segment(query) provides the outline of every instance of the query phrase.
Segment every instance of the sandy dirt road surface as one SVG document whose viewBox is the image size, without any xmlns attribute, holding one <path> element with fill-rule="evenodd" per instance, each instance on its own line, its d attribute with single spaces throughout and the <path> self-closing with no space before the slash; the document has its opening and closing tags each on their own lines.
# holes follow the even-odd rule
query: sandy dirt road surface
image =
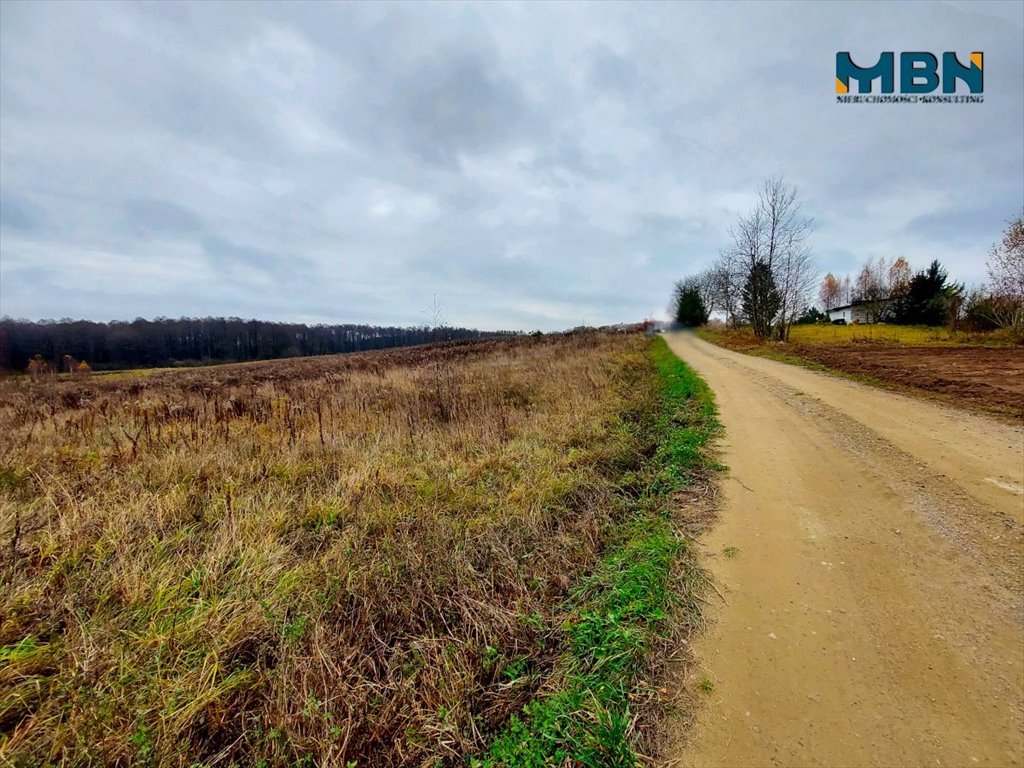
<svg viewBox="0 0 1024 768">
<path fill-rule="evenodd" d="M 692 678 L 715 683 L 694 724 L 676 723 L 674 752 L 683 766 L 1015 766 L 1024 760 L 1024 429 L 988 418 L 773 361 L 724 350 L 683 332 L 666 336 L 671 349 L 703 376 L 715 393 L 724 429 L 720 459 L 730 470 L 722 485 L 719 522 L 704 540 L 708 565 L 727 602 L 712 612 L 710 630 L 695 643 L 698 666 Z"/>
</svg>

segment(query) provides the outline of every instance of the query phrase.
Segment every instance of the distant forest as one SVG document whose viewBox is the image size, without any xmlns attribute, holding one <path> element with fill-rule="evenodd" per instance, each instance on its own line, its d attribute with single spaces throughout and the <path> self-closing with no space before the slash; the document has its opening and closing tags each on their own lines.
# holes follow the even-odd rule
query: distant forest
<svg viewBox="0 0 1024 768">
<path fill-rule="evenodd" d="M 104 323 L 68 320 L 35 322 L 3 318 L 0 322 L 0 370 L 25 371 L 31 359 L 38 354 L 55 370 L 67 370 L 66 356 L 83 361 L 96 370 L 209 364 L 343 353 L 398 347 L 441 341 L 465 340 L 514 335 L 511 331 L 486 332 L 473 329 L 446 327 L 384 327 L 365 325 L 313 325 L 267 322 L 234 318 L 192 318 L 143 320 Z"/>
</svg>

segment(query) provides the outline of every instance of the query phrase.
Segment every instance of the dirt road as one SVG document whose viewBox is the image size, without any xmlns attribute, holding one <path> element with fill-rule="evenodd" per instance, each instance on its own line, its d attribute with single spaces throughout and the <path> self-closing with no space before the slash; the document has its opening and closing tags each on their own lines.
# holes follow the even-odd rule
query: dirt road
<svg viewBox="0 0 1024 768">
<path fill-rule="evenodd" d="M 1024 758 L 1024 430 L 979 416 L 795 367 L 718 348 L 685 333 L 667 337 L 672 350 L 700 373 L 715 392 L 723 425 L 722 461 L 731 468 L 723 488 L 719 523 L 704 540 L 709 566 L 727 601 L 695 648 L 700 664 L 692 682 L 706 678 L 715 684 L 693 729 L 678 725 L 677 751 L 683 766 L 1012 766 Z"/>
</svg>

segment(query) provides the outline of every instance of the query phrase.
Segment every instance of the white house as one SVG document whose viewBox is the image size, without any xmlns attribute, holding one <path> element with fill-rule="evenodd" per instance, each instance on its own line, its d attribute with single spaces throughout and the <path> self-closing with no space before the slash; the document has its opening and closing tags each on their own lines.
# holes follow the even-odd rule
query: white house
<svg viewBox="0 0 1024 768">
<path fill-rule="evenodd" d="M 829 320 L 833 322 L 840 320 L 848 324 L 859 323 L 867 323 L 867 317 L 866 306 L 859 304 L 850 304 L 833 308 L 827 310 Z"/>
<path fill-rule="evenodd" d="M 827 313 L 830 321 L 844 320 L 846 324 L 863 323 L 871 323 L 878 322 L 879 315 L 883 313 L 890 302 L 889 298 L 878 301 L 855 301 L 850 304 L 828 309 Z"/>
</svg>

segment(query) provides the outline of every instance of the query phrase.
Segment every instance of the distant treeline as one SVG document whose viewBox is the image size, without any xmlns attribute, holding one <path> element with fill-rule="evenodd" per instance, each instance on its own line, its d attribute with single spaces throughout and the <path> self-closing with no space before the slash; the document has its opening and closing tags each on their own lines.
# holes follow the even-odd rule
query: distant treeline
<svg viewBox="0 0 1024 768">
<path fill-rule="evenodd" d="M 55 370 L 66 370 L 68 357 L 85 361 L 95 370 L 234 362 L 343 353 L 406 346 L 441 341 L 465 340 L 514 335 L 511 331 L 486 332 L 473 329 L 446 327 L 384 327 L 365 325 L 313 325 L 267 322 L 234 318 L 165 318 L 105 323 L 69 320 L 36 322 L 3 318 L 0 322 L 0 370 L 24 371 L 33 357 L 39 354 Z"/>
</svg>

